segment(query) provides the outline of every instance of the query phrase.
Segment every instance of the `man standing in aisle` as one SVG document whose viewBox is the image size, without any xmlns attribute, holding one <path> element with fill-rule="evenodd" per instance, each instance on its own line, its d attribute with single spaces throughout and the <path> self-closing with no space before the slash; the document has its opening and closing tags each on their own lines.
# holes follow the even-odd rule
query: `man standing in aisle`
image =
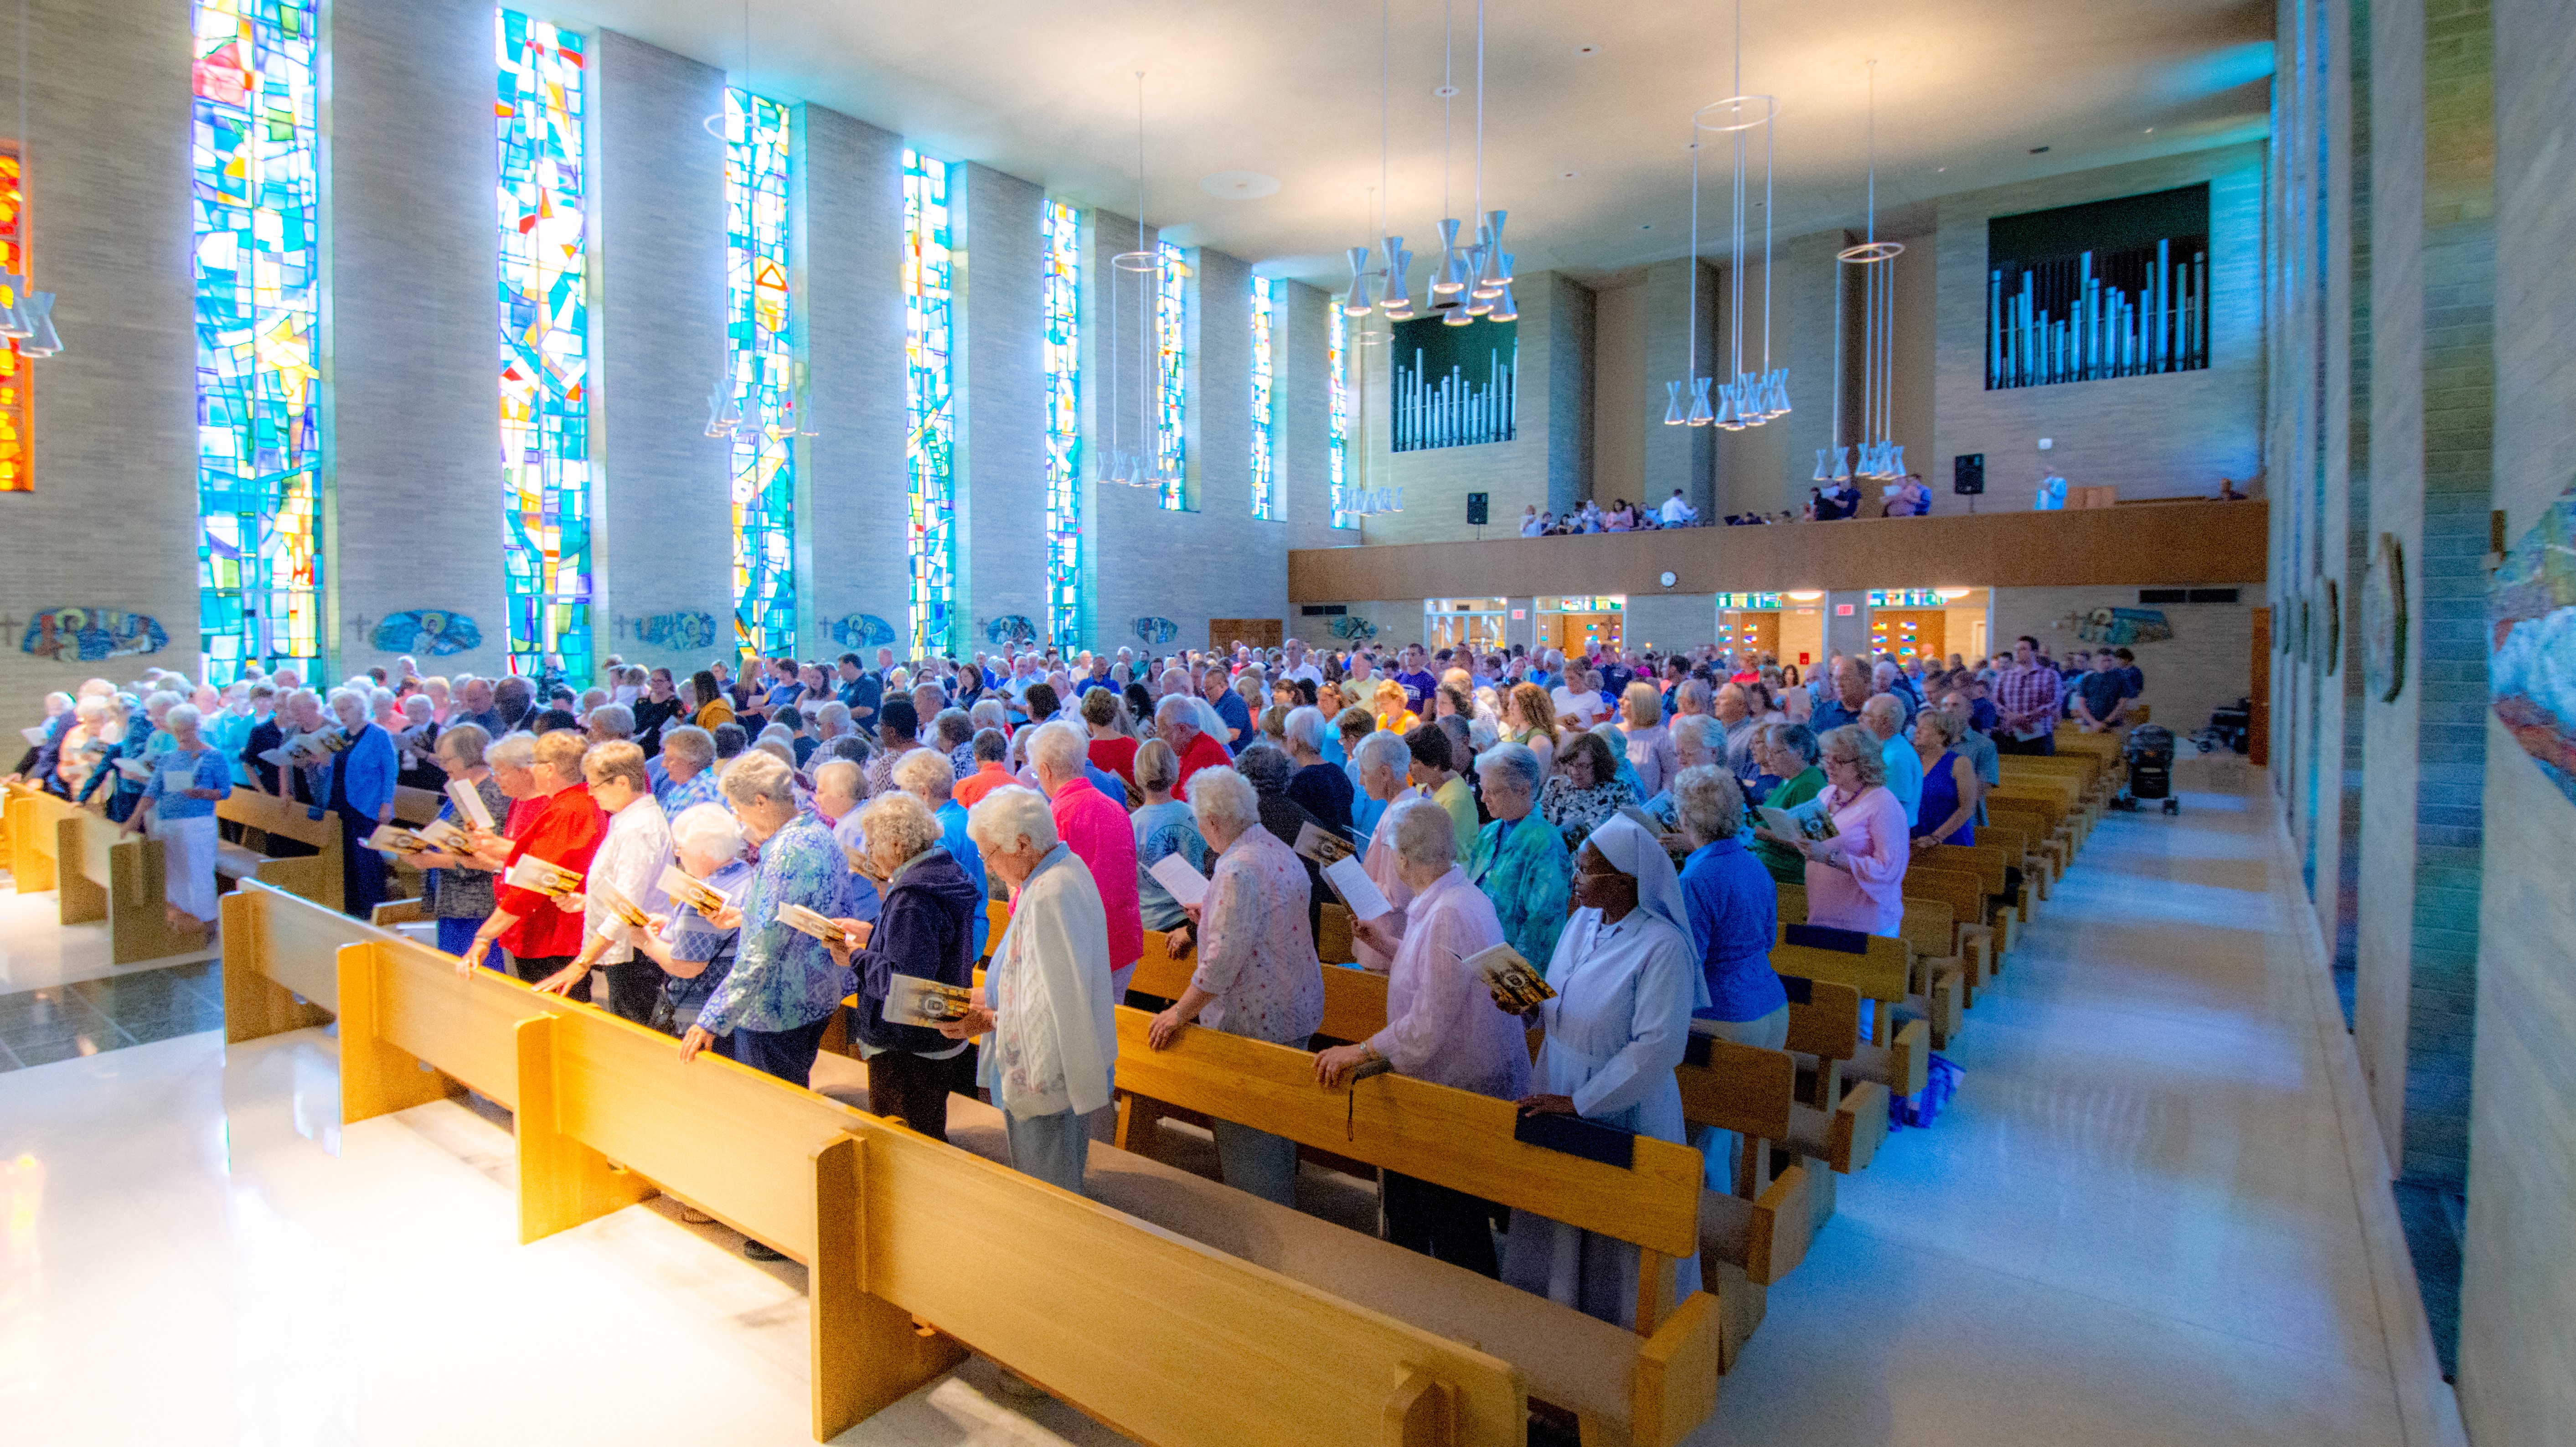
<svg viewBox="0 0 2576 1447">
<path fill-rule="evenodd" d="M 2007 754 L 2054 755 L 2054 728 L 2062 696 L 2062 684 L 2057 671 L 2040 662 L 2037 638 L 2025 635 L 2016 640 L 2013 666 L 1997 680 L 1994 690 L 2000 736 L 1996 741 L 1999 752 Z"/>
</svg>

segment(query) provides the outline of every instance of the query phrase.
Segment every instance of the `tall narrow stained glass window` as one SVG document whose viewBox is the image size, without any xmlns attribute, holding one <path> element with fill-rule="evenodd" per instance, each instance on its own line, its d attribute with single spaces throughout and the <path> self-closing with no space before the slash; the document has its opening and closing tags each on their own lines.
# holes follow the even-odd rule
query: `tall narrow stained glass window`
<svg viewBox="0 0 2576 1447">
<path fill-rule="evenodd" d="M 791 343 L 787 195 L 791 139 L 788 109 L 778 102 L 728 86 L 726 95 L 728 262 L 728 330 L 735 424 L 731 436 L 735 631 L 738 645 L 772 657 L 795 652 L 797 636 L 794 493 L 795 369 Z"/>
<path fill-rule="evenodd" d="M 910 567 L 910 646 L 915 656 L 928 656 L 951 647 L 955 593 L 954 417 L 952 393 L 953 269 L 950 165 L 909 149 L 904 151 L 905 232 L 902 283 L 906 314 L 908 427 L 906 455 L 909 511 L 907 538 Z"/>
<path fill-rule="evenodd" d="M 1082 513 L 1079 389 L 1080 210 L 1070 205 L 1051 200 L 1042 209 L 1044 360 L 1047 389 L 1047 439 L 1048 639 L 1061 647 L 1079 647 Z"/>
<path fill-rule="evenodd" d="M 1347 468 L 1351 389 L 1349 374 L 1350 353 L 1347 320 L 1339 304 L 1328 304 L 1328 380 L 1330 391 L 1330 428 L 1328 458 L 1328 484 L 1332 507 L 1329 524 L 1336 529 L 1352 527 L 1354 519 L 1340 507 L 1348 484 Z"/>
<path fill-rule="evenodd" d="M 32 410 L 30 360 L 21 353 L 16 339 L 0 339 L 0 492 L 32 492 Z M 26 275 L 25 238 L 20 161 L 14 149 L 0 147 L 0 270 L 13 277 Z M 18 299 L 13 293 L 6 298 L 13 306 Z"/>
<path fill-rule="evenodd" d="M 1278 519 L 1276 476 L 1276 341 L 1281 281 L 1255 276 L 1251 283 L 1251 410 L 1250 511 L 1259 520 Z"/>
<path fill-rule="evenodd" d="M 581 35 L 503 8 L 496 13 L 499 270 L 499 397 L 504 497 L 503 547 L 510 668 L 534 677 L 557 659 L 570 682 L 587 682 L 592 664 L 587 278 L 584 125 L 586 81 L 584 42 Z"/>
<path fill-rule="evenodd" d="M 319 348 L 316 0 L 192 0 L 192 177 L 199 465 L 201 645 L 210 682 L 229 682 L 252 660 L 297 664 L 311 677 L 321 653 L 318 532 L 322 439 L 318 406 Z"/>
<path fill-rule="evenodd" d="M 1155 321 L 1158 362 L 1156 380 L 1156 470 L 1164 476 L 1160 505 L 1169 511 L 1188 508 L 1186 476 L 1186 309 L 1190 269 L 1182 248 L 1159 240 Z"/>
</svg>

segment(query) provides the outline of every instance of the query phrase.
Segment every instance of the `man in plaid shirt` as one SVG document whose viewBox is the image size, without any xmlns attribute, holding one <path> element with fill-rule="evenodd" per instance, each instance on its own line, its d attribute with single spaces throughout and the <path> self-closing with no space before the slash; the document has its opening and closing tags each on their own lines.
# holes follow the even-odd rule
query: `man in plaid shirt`
<svg viewBox="0 0 2576 1447">
<path fill-rule="evenodd" d="M 1998 678 L 1993 689 L 1999 714 L 1996 743 L 1999 752 L 2009 754 L 2054 755 L 2054 727 L 2062 702 L 2063 684 L 2057 671 L 2038 662 L 2038 640 L 2026 634 L 2016 641 L 2013 667 Z"/>
</svg>

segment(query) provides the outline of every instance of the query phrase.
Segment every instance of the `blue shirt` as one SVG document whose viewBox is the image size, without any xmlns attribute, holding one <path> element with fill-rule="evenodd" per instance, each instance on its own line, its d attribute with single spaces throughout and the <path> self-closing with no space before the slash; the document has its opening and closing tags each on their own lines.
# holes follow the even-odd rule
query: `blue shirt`
<svg viewBox="0 0 2576 1447">
<path fill-rule="evenodd" d="M 1700 1016 L 1730 1022 L 1758 1019 L 1786 1005 L 1786 993 L 1768 958 L 1777 929 L 1777 887 L 1763 865 L 1737 839 L 1723 839 L 1699 848 L 1687 860 L 1679 876 L 1691 931 L 1702 952 L 1701 964 L 1712 1004 Z"/>
<path fill-rule="evenodd" d="M 986 868 L 979 849 L 974 845 L 968 833 L 968 810 L 952 800 L 939 807 L 937 817 L 942 826 L 944 846 L 985 897 L 989 900 L 990 892 Z M 973 942 L 978 960 L 985 956 L 990 923 L 989 910 L 977 909 L 972 922 Z"/>
<path fill-rule="evenodd" d="M 1240 695 L 1228 688 L 1213 704 L 1218 716 L 1239 736 L 1219 741 L 1226 744 L 1230 752 L 1237 751 L 1251 743 L 1257 735 L 1253 732 L 1250 712 Z"/>
<path fill-rule="evenodd" d="M 766 840 L 741 909 L 743 921 L 735 969 L 699 1015 L 698 1026 L 720 1036 L 739 1028 L 767 1034 L 789 1030 L 829 1015 L 853 989 L 853 970 L 835 963 L 823 943 L 778 921 L 779 905 L 794 902 L 828 917 L 846 917 L 849 873 L 845 854 L 826 826 L 808 810 Z"/>
<path fill-rule="evenodd" d="M 1900 733 L 1882 743 L 1882 756 L 1885 767 L 1885 786 L 1903 803 L 1909 828 L 1918 823 L 1924 782 L 1924 770 L 1919 755 L 1907 735 Z"/>
<path fill-rule="evenodd" d="M 213 790 L 219 799 L 229 797 L 232 784 L 230 762 L 225 754 L 202 744 L 194 755 L 180 754 L 175 748 L 163 754 L 143 791 L 143 799 L 156 801 L 156 814 L 165 821 L 207 817 L 215 812 L 216 802 L 165 791 L 171 772 L 185 768 L 191 773 L 189 781 L 176 787 Z"/>
<path fill-rule="evenodd" d="M 1819 737 L 1831 729 L 1860 723 L 1859 714 L 1842 703 L 1839 694 L 1826 696 L 1813 705 L 1809 722 L 1810 729 Z"/>
<path fill-rule="evenodd" d="M 702 769 L 685 782 L 674 783 L 665 778 L 654 787 L 655 798 L 667 818 L 675 820 L 686 809 L 702 803 L 723 803 L 714 768 L 710 766 Z"/>
</svg>

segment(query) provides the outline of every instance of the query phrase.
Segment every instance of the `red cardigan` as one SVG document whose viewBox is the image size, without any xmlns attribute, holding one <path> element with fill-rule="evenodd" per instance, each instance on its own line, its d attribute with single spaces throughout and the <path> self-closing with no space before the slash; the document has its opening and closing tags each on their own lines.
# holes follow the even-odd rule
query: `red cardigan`
<svg viewBox="0 0 2576 1447">
<path fill-rule="evenodd" d="M 584 874 L 605 832 L 606 818 L 582 784 L 575 784 L 535 804 L 536 812 L 506 858 L 505 869 L 527 855 Z M 496 908 L 520 917 L 497 941 L 516 958 L 549 958 L 575 955 L 580 947 L 584 923 L 583 913 L 559 910 L 550 896 L 510 886 L 495 877 Z"/>
</svg>

